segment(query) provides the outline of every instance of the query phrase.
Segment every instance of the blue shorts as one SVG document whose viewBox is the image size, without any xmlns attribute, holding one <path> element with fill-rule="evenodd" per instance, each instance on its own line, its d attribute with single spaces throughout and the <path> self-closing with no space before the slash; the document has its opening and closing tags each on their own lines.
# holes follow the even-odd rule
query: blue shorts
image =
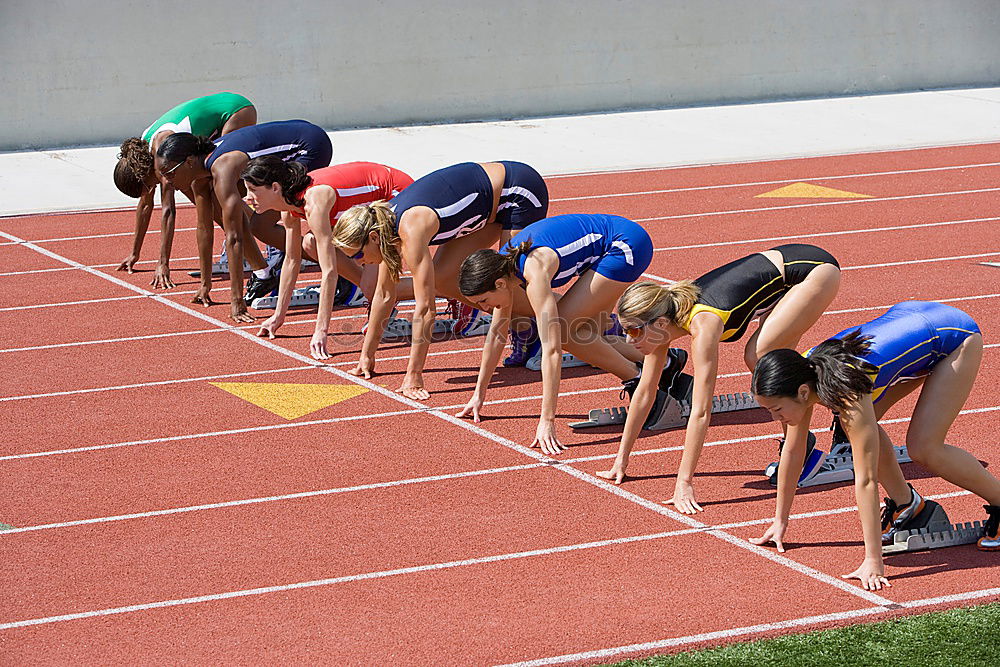
<svg viewBox="0 0 1000 667">
<path fill-rule="evenodd" d="M 607 250 L 592 268 L 597 273 L 609 279 L 625 283 L 632 283 L 637 281 L 650 265 L 653 255 L 653 245 L 649 235 L 640 225 L 630 220 L 623 219 L 616 226 L 616 233 Z"/>
<path fill-rule="evenodd" d="M 862 359 L 875 367 L 873 399 L 876 403 L 888 388 L 897 383 L 929 375 L 938 363 L 952 353 L 970 336 L 981 333 L 977 323 L 965 312 L 943 303 L 918 301 L 905 301 L 893 306 L 883 315 L 860 326 L 846 329 L 831 338 L 838 339 L 851 332 L 859 330 L 864 335 L 872 336 L 869 352 Z"/>
<path fill-rule="evenodd" d="M 505 178 L 498 205 L 495 219 L 504 230 L 520 231 L 532 223 L 539 221 L 547 216 L 549 200 L 547 187 L 541 175 L 532 167 L 524 163 L 511 161 L 500 161 L 505 169 Z"/>
</svg>

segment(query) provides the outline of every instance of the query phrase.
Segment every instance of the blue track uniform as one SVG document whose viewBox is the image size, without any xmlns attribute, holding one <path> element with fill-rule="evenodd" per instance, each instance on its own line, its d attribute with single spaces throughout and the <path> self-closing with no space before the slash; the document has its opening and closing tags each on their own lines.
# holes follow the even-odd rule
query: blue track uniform
<svg viewBox="0 0 1000 667">
<path fill-rule="evenodd" d="M 860 334 L 872 336 L 869 352 L 861 359 L 874 380 L 873 401 L 877 402 L 888 388 L 899 382 L 928 375 L 938 362 L 953 352 L 970 336 L 981 332 L 976 322 L 965 312 L 945 304 L 921 301 L 905 301 L 893 306 L 881 316 L 857 327 L 845 329 L 831 338 L 839 339 L 852 332 L 860 330 Z"/>
<path fill-rule="evenodd" d="M 434 246 L 470 234 L 484 227 L 493 215 L 493 186 L 485 170 L 478 163 L 466 162 L 443 168 L 418 179 L 390 201 L 397 227 L 404 213 L 411 208 L 421 206 L 433 209 L 439 218 L 439 228 L 428 244 Z M 518 229 L 545 216 L 548 208 L 548 194 L 543 180 L 532 167 L 516 162 L 502 162 L 506 171 L 505 181 L 498 205 L 496 219 L 506 229 Z"/>
<path fill-rule="evenodd" d="M 251 159 L 265 155 L 274 155 L 286 161 L 295 161 L 302 164 L 310 171 L 328 166 L 333 158 L 332 142 L 326 132 L 316 125 L 303 120 L 291 120 L 265 123 L 238 129 L 216 140 L 216 150 L 205 159 L 205 167 L 211 169 L 212 165 L 221 155 L 235 151 L 243 152 Z"/>
<path fill-rule="evenodd" d="M 635 282 L 649 266 L 653 252 L 652 242 L 647 232 L 635 222 L 619 216 L 602 214 L 568 214 L 551 217 L 535 223 L 512 237 L 504 251 L 509 253 L 521 243 L 530 239 L 534 248 L 547 247 L 558 253 L 560 265 L 550 285 L 555 288 L 561 286 L 590 269 L 609 279 L 626 283 Z M 516 272 L 520 280 L 524 280 L 523 272 L 526 255 L 518 257 Z"/>
</svg>

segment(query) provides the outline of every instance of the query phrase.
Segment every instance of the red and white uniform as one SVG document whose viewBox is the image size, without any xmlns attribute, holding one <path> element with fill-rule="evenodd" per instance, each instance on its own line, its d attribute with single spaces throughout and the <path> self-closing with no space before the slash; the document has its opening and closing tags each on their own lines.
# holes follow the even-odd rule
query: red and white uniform
<svg viewBox="0 0 1000 667">
<path fill-rule="evenodd" d="M 354 205 L 365 204 L 380 200 L 390 200 L 406 187 L 414 182 L 412 178 L 400 170 L 380 164 L 368 162 L 352 162 L 323 168 L 308 172 L 313 183 L 305 189 L 322 185 L 328 186 L 336 190 L 336 200 L 330 212 L 330 223 L 335 223 L 343 213 Z M 292 215 L 300 219 L 305 219 L 305 215 L 293 210 Z"/>
</svg>

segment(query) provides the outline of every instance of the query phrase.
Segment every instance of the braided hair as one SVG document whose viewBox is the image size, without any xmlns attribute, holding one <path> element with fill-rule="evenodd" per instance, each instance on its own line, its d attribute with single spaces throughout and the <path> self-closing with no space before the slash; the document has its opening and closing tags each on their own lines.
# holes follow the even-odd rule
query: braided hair
<svg viewBox="0 0 1000 667">
<path fill-rule="evenodd" d="M 114 170 L 114 181 L 117 188 L 126 196 L 137 198 L 141 196 L 146 188 L 145 181 L 154 169 L 153 159 L 148 142 L 138 137 L 131 137 L 122 142 L 118 156 L 118 161 Z"/>
</svg>

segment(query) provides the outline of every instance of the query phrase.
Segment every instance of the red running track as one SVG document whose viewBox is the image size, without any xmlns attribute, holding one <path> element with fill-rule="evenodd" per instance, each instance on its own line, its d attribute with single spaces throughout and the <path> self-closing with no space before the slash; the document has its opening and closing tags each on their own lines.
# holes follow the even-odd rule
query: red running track
<svg viewBox="0 0 1000 667">
<path fill-rule="evenodd" d="M 173 290 L 148 291 L 152 262 L 131 276 L 113 271 L 129 245 L 130 213 L 97 213 L 0 219 L 3 293 L 0 406 L 8 436 L 0 449 L 3 501 L 0 558 L 5 591 L 0 608 L 0 650 L 12 662 L 209 662 L 318 660 L 337 663 L 466 664 L 593 662 L 868 620 L 999 598 L 997 557 L 964 547 L 888 558 L 892 587 L 875 595 L 841 579 L 862 552 L 850 484 L 804 489 L 798 496 L 786 554 L 749 545 L 773 515 L 774 493 L 759 473 L 774 456 L 777 428 L 759 411 L 715 417 L 696 482 L 706 513 L 686 519 L 661 504 L 672 488 L 684 432 L 642 435 L 625 484 L 614 488 L 591 474 L 610 465 L 618 442 L 613 428 L 577 433 L 565 426 L 592 407 L 618 404 L 616 381 L 590 368 L 565 371 L 559 408 L 559 435 L 571 447 L 555 464 L 527 448 L 537 417 L 540 376 L 524 369 L 504 370 L 493 381 L 486 420 L 478 426 L 451 418 L 475 385 L 481 339 L 436 342 L 427 369 L 431 410 L 393 394 L 405 369 L 405 345 L 384 346 L 375 380 L 360 395 L 289 420 L 215 387 L 211 382 L 357 384 L 345 371 L 357 357 L 362 310 L 336 311 L 334 359 L 322 366 L 306 359 L 311 312 L 296 312 L 273 343 L 252 338 L 253 327 L 230 327 L 227 306 L 192 307 L 193 211 L 179 211 Z M 993 464 L 997 399 L 1000 270 L 979 263 L 998 260 L 998 144 L 551 178 L 553 213 L 602 211 L 643 219 L 657 249 L 649 275 L 673 279 L 693 277 L 730 259 L 793 239 L 818 243 L 833 252 L 845 269 L 842 293 L 802 344 L 810 345 L 905 298 L 948 300 L 977 318 L 988 344 L 980 379 L 948 439 Z M 925 494 L 941 495 L 954 521 L 981 519 L 980 501 L 911 464 L 903 468 Z M 868 199 L 757 198 L 762 193 L 799 181 L 869 195 Z M 744 391 L 748 379 L 738 346 L 725 346 L 719 391 Z M 888 414 L 886 429 L 901 444 L 912 399 Z M 215 292 L 224 300 L 229 286 L 220 279 Z"/>
</svg>

